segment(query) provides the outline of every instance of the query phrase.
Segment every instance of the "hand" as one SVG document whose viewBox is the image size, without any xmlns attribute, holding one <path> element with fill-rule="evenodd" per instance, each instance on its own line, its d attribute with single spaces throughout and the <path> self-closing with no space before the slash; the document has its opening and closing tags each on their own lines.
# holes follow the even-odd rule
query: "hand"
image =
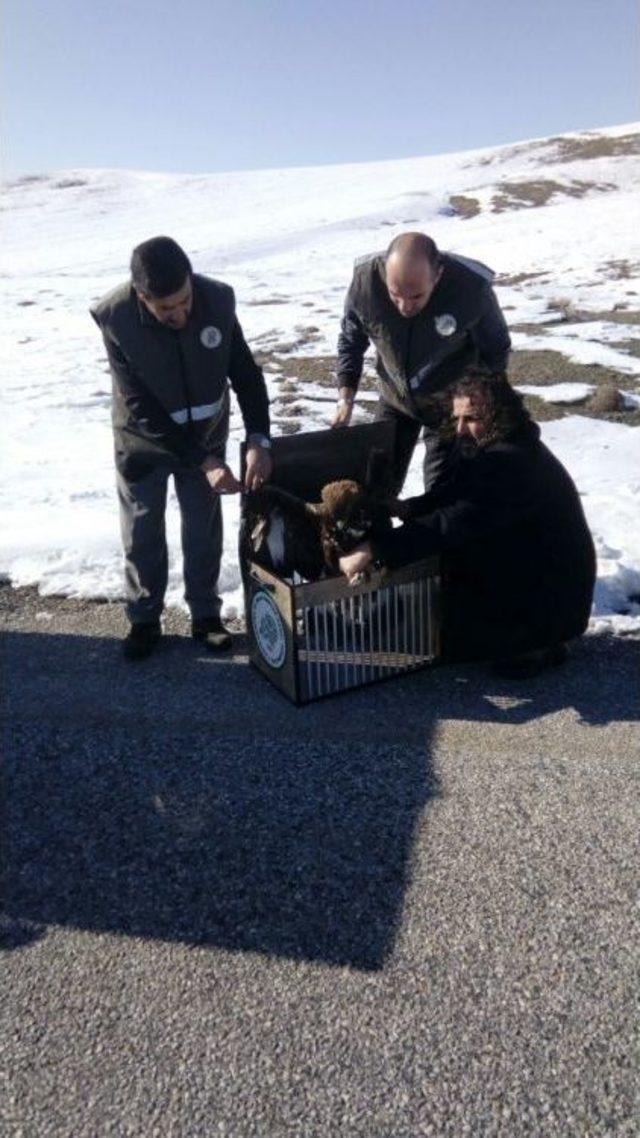
<svg viewBox="0 0 640 1138">
<path fill-rule="evenodd" d="M 352 416 L 355 396 L 353 389 L 344 387 L 339 390 L 339 397 L 331 426 L 333 428 L 348 427 Z"/>
<path fill-rule="evenodd" d="M 210 487 L 218 494 L 229 493 L 238 493 L 242 488 L 241 483 L 236 479 L 233 473 L 227 465 L 220 459 L 210 455 L 203 463 L 201 468 L 205 474 Z"/>
<path fill-rule="evenodd" d="M 252 444 L 247 447 L 246 454 L 245 489 L 250 490 L 257 489 L 270 478 L 273 466 L 272 458 L 268 449 L 257 444 Z"/>
<path fill-rule="evenodd" d="M 369 543 L 363 543 L 348 554 L 339 558 L 339 566 L 341 571 L 347 578 L 349 584 L 356 584 L 366 572 L 373 562 L 373 552 Z"/>
</svg>

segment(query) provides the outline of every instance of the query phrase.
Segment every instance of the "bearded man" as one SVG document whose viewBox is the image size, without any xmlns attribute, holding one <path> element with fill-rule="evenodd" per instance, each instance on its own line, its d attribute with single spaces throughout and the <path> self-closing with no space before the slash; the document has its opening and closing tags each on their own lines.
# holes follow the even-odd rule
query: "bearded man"
<svg viewBox="0 0 640 1138">
<path fill-rule="evenodd" d="M 595 551 L 577 490 L 565 468 L 540 440 L 540 430 L 527 413 L 520 395 L 502 378 L 471 371 L 452 389 L 446 473 L 436 491 L 398 503 L 397 513 L 405 524 L 378 539 L 375 550 L 369 542 L 340 560 L 341 570 L 353 580 L 378 558 L 391 568 L 438 552 L 443 558 L 443 647 L 445 660 L 490 659 L 500 674 L 517 678 L 531 675 L 566 658 L 565 640 L 580 636 L 588 625 L 595 580 Z"/>
</svg>

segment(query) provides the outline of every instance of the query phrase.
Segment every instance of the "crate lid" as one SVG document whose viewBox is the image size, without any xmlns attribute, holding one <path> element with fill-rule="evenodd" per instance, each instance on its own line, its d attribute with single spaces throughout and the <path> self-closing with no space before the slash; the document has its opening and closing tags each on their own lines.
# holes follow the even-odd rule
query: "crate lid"
<svg viewBox="0 0 640 1138">
<path fill-rule="evenodd" d="M 324 484 L 340 479 L 353 479 L 365 485 L 369 471 L 373 473 L 376 490 L 390 493 L 393 480 L 393 456 L 395 437 L 395 424 L 391 421 L 378 421 L 369 424 L 301 433 L 272 439 L 273 473 L 271 479 L 272 483 L 308 501 L 318 501 Z"/>
</svg>

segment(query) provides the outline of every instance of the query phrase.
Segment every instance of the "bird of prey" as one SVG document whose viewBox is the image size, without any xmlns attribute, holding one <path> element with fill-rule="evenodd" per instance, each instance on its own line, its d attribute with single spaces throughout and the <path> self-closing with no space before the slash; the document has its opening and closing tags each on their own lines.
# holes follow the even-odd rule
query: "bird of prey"
<svg viewBox="0 0 640 1138">
<path fill-rule="evenodd" d="M 339 574 L 339 558 L 367 540 L 375 542 L 376 534 L 390 525 L 391 505 L 386 499 L 377 496 L 354 480 L 344 479 L 327 483 L 322 489 L 320 502 L 310 503 L 274 485 L 265 484 L 245 496 L 242 546 L 245 556 L 287 578 L 295 573 L 308 580 Z"/>
</svg>

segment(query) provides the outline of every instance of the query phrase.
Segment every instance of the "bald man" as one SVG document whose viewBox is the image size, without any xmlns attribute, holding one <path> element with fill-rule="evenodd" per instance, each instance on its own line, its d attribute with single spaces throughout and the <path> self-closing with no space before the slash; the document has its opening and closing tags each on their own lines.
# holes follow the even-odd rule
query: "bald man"
<svg viewBox="0 0 640 1138">
<path fill-rule="evenodd" d="M 442 472 L 445 452 L 438 433 L 448 390 L 470 365 L 481 365 L 493 373 L 505 373 L 511 344 L 507 328 L 492 287 L 494 273 L 479 262 L 439 251 L 433 239 L 422 233 L 404 233 L 393 240 L 386 253 L 370 255 L 357 260 L 346 301 L 338 344 L 338 378 L 339 396 L 333 427 L 348 427 L 369 343 L 376 348 L 379 397 L 375 418 L 394 421 L 396 428 L 394 479 L 396 493 L 401 490 L 420 432 L 426 445 L 423 466 L 425 491 L 433 488 Z"/>
</svg>

